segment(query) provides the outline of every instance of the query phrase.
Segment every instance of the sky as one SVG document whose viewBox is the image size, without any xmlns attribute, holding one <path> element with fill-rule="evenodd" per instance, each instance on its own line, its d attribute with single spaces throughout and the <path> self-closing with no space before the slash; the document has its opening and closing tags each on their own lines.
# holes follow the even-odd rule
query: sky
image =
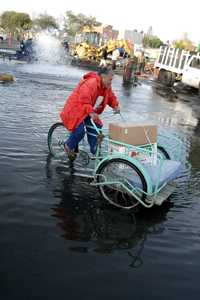
<svg viewBox="0 0 200 300">
<path fill-rule="evenodd" d="M 47 13 L 57 18 L 63 16 L 66 11 L 70 10 L 75 13 L 82 13 L 87 16 L 91 16 L 96 17 L 96 19 L 106 25 L 113 25 L 114 29 L 119 30 L 121 35 L 122 35 L 125 29 L 134 30 L 132 29 L 142 30 L 146 32 L 151 25 L 153 29 L 153 34 L 158 36 L 163 42 L 170 41 L 181 38 L 185 32 L 188 33 L 188 38 L 197 44 L 200 42 L 199 20 L 200 4 L 200 0 L 191 0 L 188 2 L 181 0 L 170 0 L 164 1 L 160 0 L 142 0 L 138 1 L 130 0 L 113 0 L 58 0 L 54 1 L 44 0 L 1 0 L 0 7 L 0 14 L 7 10 L 12 10 L 29 13 L 31 19 L 41 13 Z"/>
</svg>

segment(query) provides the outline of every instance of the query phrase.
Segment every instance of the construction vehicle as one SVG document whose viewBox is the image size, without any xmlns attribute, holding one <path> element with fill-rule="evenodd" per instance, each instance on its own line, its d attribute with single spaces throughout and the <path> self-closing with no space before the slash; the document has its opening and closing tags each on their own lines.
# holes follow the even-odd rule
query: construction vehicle
<svg viewBox="0 0 200 300">
<path fill-rule="evenodd" d="M 79 60 L 98 60 L 100 56 L 100 47 L 102 39 L 102 29 L 99 25 L 99 27 L 94 27 L 90 28 L 86 26 L 81 33 L 77 33 L 75 37 L 75 42 L 76 46 L 71 54 L 76 58 Z"/>
<path fill-rule="evenodd" d="M 85 26 L 82 31 L 81 33 L 77 33 L 75 37 L 75 43 L 81 43 L 85 42 L 91 45 L 98 46 L 99 46 L 102 34 L 102 27 L 100 26 L 95 26 L 91 28 L 87 26 Z"/>
<path fill-rule="evenodd" d="M 103 29 L 102 25 L 97 27 L 88 28 L 90 27 L 84 27 L 83 31 L 80 33 L 76 34 L 75 38 L 75 42 L 76 46 L 71 54 L 78 61 L 92 61 L 98 63 L 99 63 L 102 55 L 102 51 L 105 46 L 107 46 L 107 50 L 108 54 L 112 54 L 113 50 L 117 49 L 117 48 L 121 49 L 123 48 L 125 53 L 129 55 L 131 55 L 133 46 L 132 47 L 131 43 L 126 40 L 115 40 L 111 39 L 107 41 L 103 39 Z"/>
<path fill-rule="evenodd" d="M 199 96 L 200 94 L 200 54 L 192 53 L 188 51 L 182 49 L 169 47 L 167 46 L 163 46 L 160 48 L 160 52 L 156 61 L 154 65 L 155 69 L 155 73 L 156 73 L 159 81 L 165 85 L 169 87 L 174 85 L 175 81 L 180 81 L 186 85 L 199 89 Z"/>
</svg>

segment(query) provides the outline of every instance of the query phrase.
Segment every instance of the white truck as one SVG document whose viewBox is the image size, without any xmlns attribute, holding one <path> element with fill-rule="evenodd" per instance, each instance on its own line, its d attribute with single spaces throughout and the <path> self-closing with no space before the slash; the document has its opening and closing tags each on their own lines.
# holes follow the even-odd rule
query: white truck
<svg viewBox="0 0 200 300">
<path fill-rule="evenodd" d="M 163 46 L 160 48 L 160 52 L 156 61 L 154 65 L 159 81 L 167 86 L 172 86 L 175 81 L 180 81 L 187 85 L 198 89 L 200 96 L 200 54 L 193 54 L 188 51 L 176 48 L 172 48 L 167 46 Z"/>
</svg>

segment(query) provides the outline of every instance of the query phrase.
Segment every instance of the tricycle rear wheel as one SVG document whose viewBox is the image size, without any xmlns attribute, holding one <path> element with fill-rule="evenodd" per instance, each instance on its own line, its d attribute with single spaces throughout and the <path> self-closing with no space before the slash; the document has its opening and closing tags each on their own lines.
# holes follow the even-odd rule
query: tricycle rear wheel
<svg viewBox="0 0 200 300">
<path fill-rule="evenodd" d="M 135 185 L 134 193 L 140 200 L 145 201 L 146 198 L 147 186 L 146 180 L 140 170 L 132 163 L 124 159 L 120 158 L 113 158 L 102 163 L 97 170 L 96 173 L 97 183 L 104 183 L 105 181 L 110 182 L 118 182 L 123 183 L 126 187 L 130 188 L 130 186 L 127 182 L 126 177 L 128 173 L 128 178 L 134 178 L 137 183 L 138 189 Z M 135 207 L 141 202 L 118 183 L 110 185 L 98 185 L 98 188 L 102 196 L 111 204 L 119 208 L 130 209 Z"/>
<path fill-rule="evenodd" d="M 163 159 L 170 159 L 170 155 L 168 153 L 165 149 L 164 147 L 158 145 L 157 148 L 158 152 L 161 156 Z"/>
</svg>

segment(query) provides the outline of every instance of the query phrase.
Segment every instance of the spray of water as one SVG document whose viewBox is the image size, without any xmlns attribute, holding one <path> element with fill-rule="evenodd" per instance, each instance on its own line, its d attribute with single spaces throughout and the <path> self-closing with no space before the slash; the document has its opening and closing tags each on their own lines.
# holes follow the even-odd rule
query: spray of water
<svg viewBox="0 0 200 300">
<path fill-rule="evenodd" d="M 70 75 L 70 80 L 77 80 L 83 76 L 83 70 L 76 69 L 71 66 L 71 59 L 64 49 L 59 39 L 54 32 L 44 31 L 37 34 L 37 37 L 33 39 L 33 61 L 29 64 L 24 64 L 20 66 L 21 71 L 28 73 L 37 74 L 42 74 L 60 76 L 64 77 Z M 49 77 L 46 79 L 49 80 Z"/>
<path fill-rule="evenodd" d="M 67 59 L 66 53 L 65 52 L 62 46 L 60 41 L 56 36 L 49 32 L 40 32 L 34 42 L 33 48 L 35 57 L 38 63 L 63 64 Z"/>
</svg>

